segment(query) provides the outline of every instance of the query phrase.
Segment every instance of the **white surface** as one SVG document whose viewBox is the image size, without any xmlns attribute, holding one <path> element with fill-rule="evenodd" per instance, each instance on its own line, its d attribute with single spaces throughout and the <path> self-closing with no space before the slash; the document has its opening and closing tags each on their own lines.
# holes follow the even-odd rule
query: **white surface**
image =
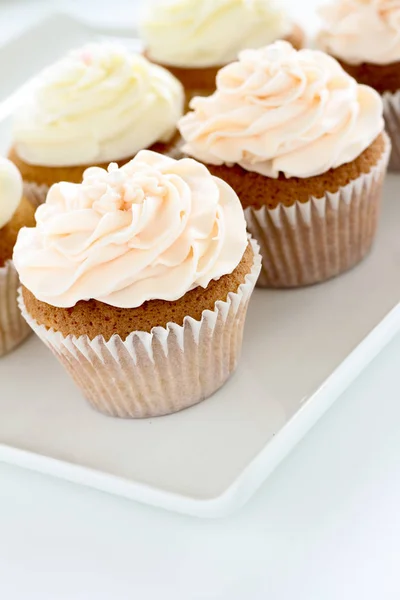
<svg viewBox="0 0 400 600">
<path fill-rule="evenodd" d="M 235 517 L 219 520 L 199 520 L 153 509 L 14 468 L 0 465 L 0 597 L 9 600 L 265 600 L 397 600 L 400 596 L 399 564 L 400 558 L 400 466 L 399 337 L 378 357 L 359 381 L 352 386 L 271 477 L 256 496 Z"/>
<path fill-rule="evenodd" d="M 215 521 L 201 521 L 160 511 L 0 464 L 0 597 L 9 600 L 152 600 L 205 600 L 398 600 L 400 593 L 399 571 L 400 553 L 400 520 L 397 512 L 400 502 L 400 407 L 399 338 L 385 350 L 308 435 L 247 506 L 233 518 Z M 0 5 L 0 32 L 9 32 L 20 23 L 10 10 L 7 19 L 3 18 L 3 1 Z M 309 3 L 295 1 L 307 20 Z"/>
</svg>

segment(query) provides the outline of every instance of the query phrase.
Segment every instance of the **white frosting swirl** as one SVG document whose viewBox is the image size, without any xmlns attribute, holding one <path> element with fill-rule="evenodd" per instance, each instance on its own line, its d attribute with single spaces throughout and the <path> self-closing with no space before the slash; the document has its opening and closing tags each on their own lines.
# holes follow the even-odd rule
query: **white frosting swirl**
<svg viewBox="0 0 400 600">
<path fill-rule="evenodd" d="M 270 43 L 290 32 L 291 24 L 287 17 L 274 0 L 160 0 L 156 2 L 147 2 L 147 10 L 141 26 L 141 32 L 150 57 L 160 63 L 184 67 L 202 67 L 223 65 L 235 60 L 242 49 L 249 48 L 257 48 Z"/>
<path fill-rule="evenodd" d="M 12 162 L 5 158 L 1 157 L 0 160 L 0 229 L 6 225 L 11 220 L 21 201 L 23 190 L 22 178 L 18 169 Z"/>
<path fill-rule="evenodd" d="M 16 110 L 14 121 L 14 136 L 17 152 L 22 159 L 31 164 L 49 166 L 65 166 L 95 164 L 127 158 L 158 141 L 168 141 L 175 131 L 177 119 L 183 114 L 184 94 L 181 84 L 166 70 L 151 63 L 140 55 L 133 54 L 119 45 L 109 44 L 91 44 L 74 51 L 39 75 L 25 103 Z"/>
<path fill-rule="evenodd" d="M 247 245 L 246 226 L 242 209 L 237 195 L 227 184 L 211 175 L 205 166 L 191 159 L 176 160 L 144 149 L 131 161 L 119 169 L 115 163 L 106 170 L 96 167 L 86 169 L 82 184 L 60 183 L 51 187 L 45 204 L 39 207 L 36 214 L 37 227 L 21 229 L 14 251 L 14 261 L 22 283 L 40 300 L 54 306 L 71 307 L 81 300 L 95 299 L 116 307 L 135 308 L 152 299 L 176 300 L 197 286 L 206 287 L 211 281 L 231 272 L 238 266 Z"/>
<path fill-rule="evenodd" d="M 324 26 L 318 37 L 318 45 L 324 50 L 350 64 L 359 64 L 364 62 L 382 65 L 400 61 L 400 0 L 336 0 L 333 4 L 320 8 L 320 14 L 324 21 Z"/>
<path fill-rule="evenodd" d="M 309 177 L 320 174 L 355 159 L 369 146 L 383 129 L 383 109 L 381 97 L 369 87 L 359 84 L 342 69 L 336 60 L 319 51 L 306 50 L 296 51 L 288 42 L 278 42 L 261 50 L 248 50 L 241 53 L 238 61 L 223 68 L 217 76 L 217 92 L 206 98 L 193 98 L 191 105 L 194 111 L 182 117 L 178 126 L 185 141 L 184 152 L 206 163 L 215 164 L 240 164 L 244 169 L 275 178 L 281 173 L 288 177 Z"/>
</svg>

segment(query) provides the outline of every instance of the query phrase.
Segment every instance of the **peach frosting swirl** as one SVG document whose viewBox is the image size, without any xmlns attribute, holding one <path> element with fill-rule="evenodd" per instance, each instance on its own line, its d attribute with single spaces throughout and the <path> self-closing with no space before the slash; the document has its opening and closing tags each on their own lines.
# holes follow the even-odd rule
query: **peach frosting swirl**
<svg viewBox="0 0 400 600">
<path fill-rule="evenodd" d="M 384 128 L 382 101 L 378 93 L 368 86 L 360 85 L 344 71 L 336 60 L 319 51 L 309 50 L 296 51 L 288 42 L 280 41 L 259 50 L 246 50 L 239 54 L 239 60 L 221 69 L 217 77 L 217 91 L 207 98 L 195 97 L 191 103 L 192 111 L 180 119 L 178 126 L 184 139 L 183 151 L 204 163 L 215 164 L 239 164 L 245 169 L 276 179 L 281 172 L 287 177 L 311 177 L 354 160 L 367 148 Z"/>
<path fill-rule="evenodd" d="M 364 62 L 382 65 L 400 61 L 400 0 L 336 0 L 335 2 L 320 8 L 319 12 L 324 22 L 322 30 L 319 35 L 317 43 L 322 49 L 351 64 L 360 64 Z"/>
<path fill-rule="evenodd" d="M 37 227 L 21 229 L 14 251 L 14 261 L 22 283 L 40 300 L 56 307 L 71 307 L 81 300 L 95 299 L 116 307 L 134 308 L 151 299 L 176 300 L 197 286 L 205 287 L 213 280 L 232 272 L 240 262 L 248 242 L 243 212 L 237 195 L 225 182 L 211 175 L 205 166 L 191 159 L 176 160 L 144 149 L 132 160 L 121 168 L 112 162 L 107 170 L 97 167 L 87 168 L 81 184 L 57 183 L 50 188 L 46 202 L 36 212 Z"/>
</svg>

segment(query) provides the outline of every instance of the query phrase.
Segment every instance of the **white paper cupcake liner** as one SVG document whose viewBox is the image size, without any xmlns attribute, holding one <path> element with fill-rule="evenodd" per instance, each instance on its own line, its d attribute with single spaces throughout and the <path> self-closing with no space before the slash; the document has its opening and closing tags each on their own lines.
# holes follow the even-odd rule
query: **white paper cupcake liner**
<svg viewBox="0 0 400 600">
<path fill-rule="evenodd" d="M 385 92 L 382 97 L 384 108 L 384 114 L 386 130 L 391 139 L 392 145 L 392 150 L 389 163 L 389 170 L 394 171 L 400 171 L 400 90 L 395 93 Z"/>
<path fill-rule="evenodd" d="M 92 406 L 102 412 L 113 416 L 139 418 L 169 414 L 191 406 L 208 397 L 223 385 L 236 368 L 240 356 L 244 324 L 249 300 L 261 268 L 261 260 L 257 243 L 250 241 L 255 255 L 251 271 L 235 293 L 229 293 L 226 301 L 217 301 L 213 311 L 205 310 L 199 322 L 187 316 L 182 326 L 170 322 L 166 328 L 156 326 L 150 333 L 138 331 L 131 333 L 125 341 L 115 334 L 108 342 L 101 335 L 91 341 L 87 336 L 76 337 L 72 335 L 65 337 L 60 333 L 38 324 L 27 312 L 21 293 L 19 299 L 21 311 L 28 324 L 53 352 L 68 371 Z"/>
<path fill-rule="evenodd" d="M 250 207 L 245 209 L 248 231 L 259 243 L 263 262 L 260 276 L 257 283 L 259 287 L 284 288 L 304 286 L 324 281 L 349 269 L 362 260 L 369 250 L 374 238 L 379 214 L 382 186 L 390 152 L 390 139 L 385 135 L 385 149 L 379 161 L 368 174 L 362 175 L 335 193 L 327 193 L 321 198 L 312 197 L 306 203 L 297 202 L 289 208 L 281 205 L 272 210 L 265 207 L 258 209 Z"/>
<path fill-rule="evenodd" d="M 40 185 L 34 182 L 24 181 L 23 184 L 23 192 L 25 196 L 36 208 L 45 202 L 49 188 L 49 186 L 42 184 Z"/>
<path fill-rule="evenodd" d="M 12 262 L 8 261 L 5 266 L 0 268 L 0 357 L 11 351 L 23 341 L 31 332 L 31 331 L 21 314 L 17 303 L 18 289 L 20 285 L 18 275 Z"/>
</svg>

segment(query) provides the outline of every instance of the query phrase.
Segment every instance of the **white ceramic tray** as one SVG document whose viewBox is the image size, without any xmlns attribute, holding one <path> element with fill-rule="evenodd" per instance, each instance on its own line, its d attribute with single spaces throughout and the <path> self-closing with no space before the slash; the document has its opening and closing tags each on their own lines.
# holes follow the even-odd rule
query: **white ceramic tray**
<svg viewBox="0 0 400 600">
<path fill-rule="evenodd" d="M 322 285 L 295 291 L 256 291 L 250 307 L 244 342 L 243 357 L 239 370 L 223 389 L 210 399 L 193 408 L 171 416 L 141 421 L 122 421 L 103 416 L 90 409 L 56 360 L 35 337 L 0 361 L 0 460 L 76 482 L 122 496 L 191 515 L 213 517 L 225 515 L 244 504 L 277 465 L 350 383 L 400 329 L 400 237 L 398 233 L 400 220 L 400 177 L 390 176 L 386 184 L 384 206 L 378 238 L 373 252 L 362 265 L 339 278 Z M 49 24 L 42 24 L 0 52 L 0 71 L 5 60 L 12 65 L 29 60 L 23 78 L 32 75 L 36 69 L 55 57 L 36 43 L 45 34 Z M 53 17 L 51 27 L 54 53 L 59 54 L 72 45 L 80 44 L 94 34 L 70 19 Z M 9 122 L 5 119 L 0 128 L 0 140 L 4 150 L 9 138 Z M 4 116 L 12 102 L 7 100 L 2 106 Z"/>
</svg>

